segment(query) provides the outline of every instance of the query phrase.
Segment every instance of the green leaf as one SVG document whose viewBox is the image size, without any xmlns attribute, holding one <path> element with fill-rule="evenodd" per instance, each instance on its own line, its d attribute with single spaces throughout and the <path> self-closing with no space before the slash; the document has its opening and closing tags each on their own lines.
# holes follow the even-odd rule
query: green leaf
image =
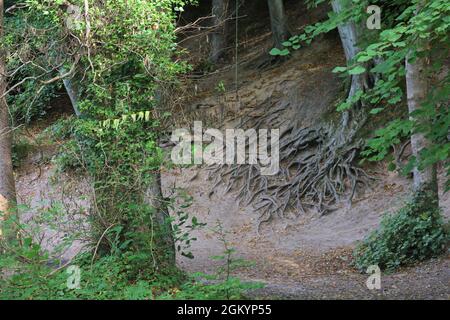
<svg viewBox="0 0 450 320">
<path fill-rule="evenodd" d="M 357 62 L 366 62 L 372 59 L 374 57 L 368 56 L 360 56 L 357 60 Z"/>
<path fill-rule="evenodd" d="M 391 171 L 391 172 L 396 170 L 396 166 L 395 163 L 391 162 L 390 162 L 388 166 L 388 170 Z"/>
<path fill-rule="evenodd" d="M 290 51 L 287 49 L 285 49 L 281 51 L 279 55 L 282 56 L 286 56 L 290 54 Z"/>
<path fill-rule="evenodd" d="M 377 114 L 383 111 L 385 109 L 383 108 L 375 108 L 371 110 L 370 113 L 371 114 Z"/>
<path fill-rule="evenodd" d="M 268 53 L 273 56 L 277 56 L 280 55 L 281 51 L 281 50 L 277 48 L 274 48 Z"/>
<path fill-rule="evenodd" d="M 388 30 L 384 30 L 386 31 L 381 32 L 380 37 L 382 40 L 386 40 L 390 42 L 394 42 L 399 39 L 400 39 L 401 35 L 394 30 L 390 29 Z"/>
<path fill-rule="evenodd" d="M 348 71 L 349 74 L 354 75 L 358 75 L 363 73 L 367 70 L 363 67 L 361 66 L 357 66 Z"/>
<path fill-rule="evenodd" d="M 332 72 L 334 73 L 338 73 L 345 72 L 347 69 L 347 67 L 335 67 Z"/>
</svg>

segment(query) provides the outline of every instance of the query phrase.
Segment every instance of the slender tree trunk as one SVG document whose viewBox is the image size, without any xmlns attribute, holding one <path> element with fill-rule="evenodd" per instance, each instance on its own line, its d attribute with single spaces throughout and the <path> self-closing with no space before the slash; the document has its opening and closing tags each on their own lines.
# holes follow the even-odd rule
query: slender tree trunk
<svg viewBox="0 0 450 320">
<path fill-rule="evenodd" d="M 147 190 L 145 199 L 146 203 L 153 207 L 155 209 L 154 214 L 154 218 L 162 234 L 161 240 L 159 244 L 166 253 L 167 262 L 174 267 L 176 266 L 176 255 L 175 240 L 171 222 L 169 222 L 170 215 L 169 214 L 169 210 L 162 191 L 162 185 L 161 170 L 159 169 L 155 173 L 152 181 Z M 160 105 L 165 106 L 167 103 L 161 90 L 156 90 L 156 98 Z"/>
<path fill-rule="evenodd" d="M 346 57 L 346 61 L 349 62 L 360 52 L 360 48 L 358 46 L 358 42 L 359 36 L 358 27 L 354 22 L 350 22 L 339 26 L 338 29 L 344 51 Z M 367 88 L 370 84 L 370 80 L 368 77 L 368 73 L 365 73 L 361 75 L 356 75 L 352 76 L 352 80 L 350 92 L 349 97 L 353 96 L 357 90 Z M 334 13 L 339 13 L 346 9 L 347 4 L 347 0 L 334 0 L 331 2 Z"/>
<path fill-rule="evenodd" d="M 210 62 L 216 64 L 220 59 L 223 55 L 225 51 L 227 40 L 226 42 L 227 32 L 227 16 L 228 12 L 229 0 L 212 0 L 212 17 L 213 25 L 216 27 L 211 36 L 211 41 Z"/>
<path fill-rule="evenodd" d="M 79 111 L 78 104 L 78 92 L 77 87 L 73 79 L 65 78 L 64 77 L 63 82 L 64 86 L 69 97 L 74 111 L 77 117 L 81 116 L 81 112 Z M 66 71 L 62 70 L 61 69 L 60 73 L 64 73 Z"/>
<path fill-rule="evenodd" d="M 419 109 L 422 103 L 425 99 L 428 93 L 429 87 L 429 82 L 427 77 L 426 70 L 428 65 L 426 57 L 416 57 L 414 61 L 410 54 L 406 60 L 406 81 L 407 89 L 408 109 L 410 114 Z M 438 206 L 438 190 L 436 169 L 435 165 L 421 170 L 416 166 L 413 170 L 413 189 L 416 194 L 427 199 L 428 204 Z M 431 142 L 427 139 L 425 135 L 421 133 L 414 133 L 411 137 L 411 144 L 413 156 L 419 161 L 421 160 L 421 152 L 425 149 L 430 146 Z M 421 40 L 418 48 L 426 48 L 426 42 Z M 415 120 L 411 115 L 411 120 Z"/>
<path fill-rule="evenodd" d="M 358 35 L 357 28 L 354 23 L 346 23 L 338 27 L 339 34 L 340 36 L 347 61 L 353 59 L 360 50 L 357 45 Z M 331 2 L 334 13 L 341 13 L 346 7 L 345 0 L 333 0 Z"/>
<path fill-rule="evenodd" d="M 282 43 L 290 38 L 290 34 L 288 30 L 287 19 L 285 13 L 284 5 L 283 0 L 268 0 L 269 12 L 270 14 L 271 26 L 274 42 L 274 46 L 280 49 L 283 47 Z"/>
<path fill-rule="evenodd" d="M 345 24 L 338 26 L 338 30 L 346 58 L 347 63 L 354 59 L 356 55 L 360 52 L 360 48 L 358 46 L 358 42 L 359 36 L 358 27 L 353 21 Z M 357 75 L 352 75 L 351 80 L 351 85 L 348 96 L 349 99 L 354 96 L 359 89 L 364 91 L 372 86 L 372 81 L 368 72 Z M 349 120 L 351 111 L 356 119 L 354 121 L 360 121 L 366 116 L 366 112 L 360 108 L 360 112 L 356 112 L 359 106 L 354 106 L 353 110 L 348 111 L 343 113 L 342 120 L 344 126 L 347 126 L 350 119 Z M 346 9 L 349 4 L 348 0 L 333 0 L 331 3 L 334 13 L 340 13 Z"/>
<path fill-rule="evenodd" d="M 10 213 L 12 207 L 16 202 L 16 196 L 12 160 L 12 139 L 11 128 L 9 122 L 9 112 L 5 97 L 0 99 L 0 210 L 5 214 Z M 7 84 L 6 79 L 5 52 L 0 49 L 0 97 L 5 93 Z M 0 37 L 3 37 L 3 24 L 4 4 L 3 0 L 0 0 Z"/>
<path fill-rule="evenodd" d="M 176 256 L 175 251 L 175 246 L 172 229 L 169 219 L 169 214 L 167 206 L 164 201 L 161 184 L 161 174 L 159 170 L 155 175 L 154 178 L 146 192 L 145 201 L 148 205 L 154 208 L 154 214 L 153 216 L 155 224 L 158 228 L 160 233 L 160 237 L 157 241 L 156 246 L 163 251 L 163 258 L 166 258 L 166 262 L 171 266 L 175 266 L 175 260 Z"/>
</svg>

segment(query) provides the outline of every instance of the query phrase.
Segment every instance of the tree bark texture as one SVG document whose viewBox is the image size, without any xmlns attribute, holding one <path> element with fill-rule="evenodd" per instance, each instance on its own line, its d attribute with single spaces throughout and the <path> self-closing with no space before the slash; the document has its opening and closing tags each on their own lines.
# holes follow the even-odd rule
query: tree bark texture
<svg viewBox="0 0 450 320">
<path fill-rule="evenodd" d="M 287 20 L 286 16 L 285 11 L 283 0 L 268 0 L 269 12 L 270 14 L 271 26 L 274 42 L 275 47 L 280 49 L 283 47 L 282 43 L 290 38 L 290 33 L 288 30 Z"/>
<path fill-rule="evenodd" d="M 12 160 L 12 136 L 10 123 L 9 110 L 6 101 L 6 97 L 0 98 L 0 211 L 6 216 L 12 207 L 16 202 L 16 196 Z M 6 92 L 7 83 L 6 78 L 5 52 L 0 49 L 0 97 Z M 0 0 L 0 37 L 3 37 L 3 25 L 4 1 Z"/>
<path fill-rule="evenodd" d="M 211 41 L 210 62 L 215 64 L 219 62 L 220 58 L 224 55 L 226 47 L 227 41 L 227 18 L 228 12 L 229 0 L 212 0 L 212 19 L 214 30 L 211 35 Z"/>
</svg>

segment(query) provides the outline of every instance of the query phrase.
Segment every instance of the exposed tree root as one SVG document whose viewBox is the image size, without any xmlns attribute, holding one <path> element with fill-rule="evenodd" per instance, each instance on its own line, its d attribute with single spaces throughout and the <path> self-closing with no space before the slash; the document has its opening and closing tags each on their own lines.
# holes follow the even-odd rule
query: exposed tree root
<svg viewBox="0 0 450 320">
<path fill-rule="evenodd" d="M 322 215 L 335 209 L 338 202 L 345 196 L 349 204 L 354 196 L 358 186 L 368 187 L 371 177 L 363 170 L 354 164 L 358 151 L 362 146 L 363 141 L 356 136 L 357 132 L 364 124 L 367 117 L 362 110 L 354 110 L 343 114 L 340 123 L 334 125 L 321 123 L 312 127 L 302 128 L 291 126 L 282 133 L 280 139 L 280 172 L 275 176 L 267 176 L 261 175 L 259 165 L 227 165 L 210 168 L 210 178 L 216 179 L 212 194 L 219 184 L 225 184 L 227 192 L 236 190 L 238 199 L 247 205 L 252 203 L 260 215 L 260 224 L 268 222 L 275 216 L 287 218 L 288 213 L 298 215 L 308 209 L 314 208 Z M 258 118 L 257 123 L 257 129 L 262 121 Z"/>
</svg>

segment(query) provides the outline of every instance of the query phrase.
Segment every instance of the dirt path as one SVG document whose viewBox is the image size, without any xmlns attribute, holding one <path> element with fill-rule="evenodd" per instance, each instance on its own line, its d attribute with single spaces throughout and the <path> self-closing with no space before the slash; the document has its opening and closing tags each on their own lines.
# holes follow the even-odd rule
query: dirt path
<svg viewBox="0 0 450 320">
<path fill-rule="evenodd" d="M 412 268 L 404 269 L 394 274 L 381 276 L 381 289 L 369 290 L 366 285 L 368 275 L 358 274 L 354 272 L 335 273 L 331 273 L 320 276 L 305 277 L 288 281 L 273 282 L 272 280 L 266 281 L 266 287 L 252 293 L 253 297 L 264 299 L 265 298 L 294 299 L 441 299 L 446 300 L 450 299 L 450 261 L 448 257 L 428 261 Z"/>
</svg>

